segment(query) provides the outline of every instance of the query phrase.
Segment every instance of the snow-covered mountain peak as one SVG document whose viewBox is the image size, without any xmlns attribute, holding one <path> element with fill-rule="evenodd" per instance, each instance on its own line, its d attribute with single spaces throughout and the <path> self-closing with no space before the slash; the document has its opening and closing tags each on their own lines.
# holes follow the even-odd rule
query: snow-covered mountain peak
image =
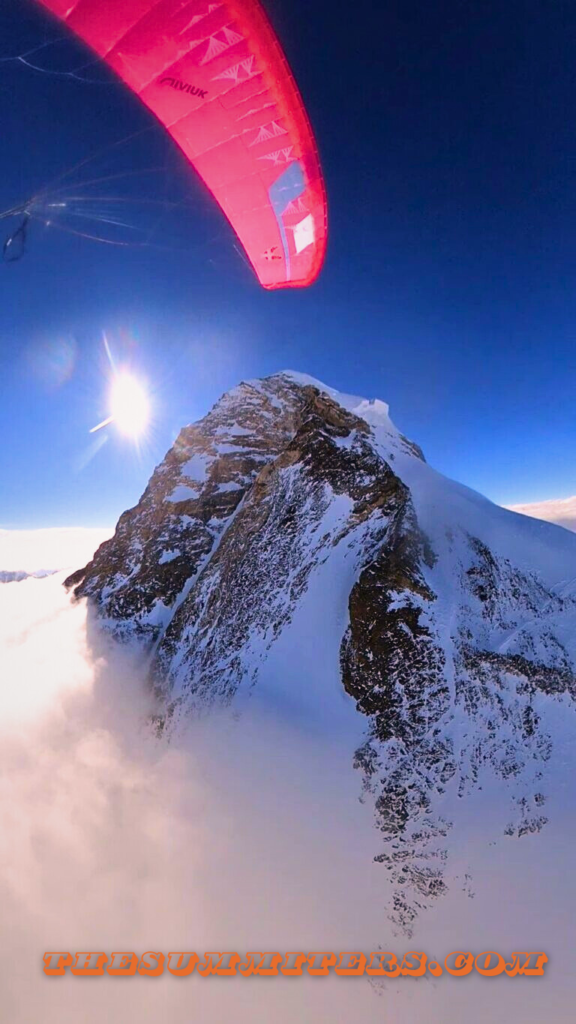
<svg viewBox="0 0 576 1024">
<path fill-rule="evenodd" d="M 273 376 L 287 378 L 302 386 L 311 386 L 328 395 L 338 404 L 348 411 L 364 419 L 373 426 L 382 426 L 395 429 L 389 416 L 389 407 L 387 403 L 378 398 L 368 398 L 344 393 L 307 374 L 291 370 L 285 370 Z"/>
<path fill-rule="evenodd" d="M 447 835 L 458 820 L 459 801 L 490 778 L 502 788 L 502 830 L 511 838 L 538 832 L 546 823 L 547 787 L 554 746 L 547 724 L 551 703 L 560 701 L 571 715 L 576 693 L 576 535 L 505 510 L 431 469 L 416 446 L 394 428 L 385 403 L 344 394 L 304 375 L 287 371 L 241 384 L 222 397 L 202 420 L 185 428 L 152 477 L 138 504 L 120 517 L 114 537 L 99 548 L 92 562 L 67 580 L 77 596 L 91 598 L 103 624 L 117 637 L 145 647 L 159 704 L 157 729 L 170 732 L 181 718 L 230 704 L 237 713 L 253 702 L 339 736 L 359 772 L 366 799 L 372 799 L 381 845 L 377 858 L 387 865 L 393 888 L 392 914 L 399 927 L 409 930 L 417 912 L 443 893 L 448 883 Z"/>
</svg>

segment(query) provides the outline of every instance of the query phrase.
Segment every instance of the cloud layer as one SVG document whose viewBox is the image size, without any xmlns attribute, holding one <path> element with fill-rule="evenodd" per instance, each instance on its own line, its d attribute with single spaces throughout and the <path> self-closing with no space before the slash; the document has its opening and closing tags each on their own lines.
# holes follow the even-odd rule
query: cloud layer
<svg viewBox="0 0 576 1024">
<path fill-rule="evenodd" d="M 540 502 L 505 506 L 511 510 L 535 518 L 544 520 L 564 527 L 576 532 L 576 495 L 565 499 L 554 499 Z"/>
<path fill-rule="evenodd" d="M 0 587 L 0 822 L 0 968 L 3 974 L 0 1024 L 100 1024 L 104 1019 L 127 1024 L 252 1023 L 293 1024 L 413 1023 L 476 1024 L 487 1019 L 567 1022 L 573 1018 L 570 961 L 576 940 L 569 906 L 574 835 L 567 830 L 552 831 L 547 845 L 539 836 L 493 848 L 480 824 L 489 812 L 490 793 L 479 794 L 470 809 L 470 829 L 454 853 L 463 873 L 473 855 L 482 862 L 485 884 L 475 900 L 457 889 L 422 924 L 414 941 L 392 934 L 386 915 L 387 872 L 371 859 L 378 848 L 369 806 L 359 803 L 359 781 L 351 767 L 350 755 L 313 730 L 304 735 L 273 716 L 246 715 L 239 723 L 225 713 L 191 726 L 169 745 L 155 740 L 146 724 L 152 703 L 141 666 L 100 639 L 83 603 L 71 603 L 61 585 L 62 575 Z M 46 978 L 41 971 L 43 951 L 250 950 L 373 950 L 380 946 L 401 953 L 412 947 L 442 958 L 453 949 L 544 949 L 551 957 L 550 975 L 541 979 L 400 979 L 379 989 L 364 978 L 290 979 Z M 573 737 L 566 734 L 566 759 Z"/>
<path fill-rule="evenodd" d="M 112 528 L 92 528 L 68 527 L 31 530 L 10 530 L 0 529 L 0 570 L 33 572 L 42 569 L 72 569 L 81 567 L 91 558 L 97 547 L 113 533 Z"/>
</svg>

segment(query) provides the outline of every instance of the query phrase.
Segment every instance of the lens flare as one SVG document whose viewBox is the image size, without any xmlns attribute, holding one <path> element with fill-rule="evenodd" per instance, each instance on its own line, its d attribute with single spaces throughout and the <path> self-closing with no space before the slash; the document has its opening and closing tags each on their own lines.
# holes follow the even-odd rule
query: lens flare
<svg viewBox="0 0 576 1024">
<path fill-rule="evenodd" d="M 148 396 L 142 383 L 129 373 L 121 372 L 113 377 L 110 399 L 110 419 L 122 433 L 133 438 L 139 437 L 144 431 L 149 421 L 150 408 Z"/>
</svg>

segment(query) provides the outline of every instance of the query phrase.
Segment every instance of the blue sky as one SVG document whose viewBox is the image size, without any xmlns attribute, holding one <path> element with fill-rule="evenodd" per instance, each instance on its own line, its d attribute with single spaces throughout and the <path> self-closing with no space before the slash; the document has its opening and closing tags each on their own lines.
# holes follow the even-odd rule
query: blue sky
<svg viewBox="0 0 576 1024">
<path fill-rule="evenodd" d="M 576 493 L 574 391 L 576 348 L 576 75 L 576 10 L 568 0 L 545 5 L 535 0 L 437 2 L 393 0 L 382 6 L 363 0 L 338 12 L 325 0 L 269 0 L 267 6 L 300 84 L 318 137 L 329 197 L 329 252 L 320 280 L 309 290 L 268 293 L 260 288 L 234 248 L 234 237 L 212 200 L 137 100 L 98 69 L 89 83 L 38 72 L 8 59 L 63 34 L 30 0 L 4 0 L 0 14 L 0 210 L 25 199 L 80 161 L 90 161 L 55 187 L 93 195 L 97 211 L 112 193 L 132 201 L 122 210 L 130 229 L 155 227 L 152 245 L 117 248 L 33 224 L 23 261 L 0 267 L 0 527 L 107 525 L 137 501 L 155 464 L 162 458 L 181 425 L 202 416 L 222 392 L 242 379 L 289 368 L 303 370 L 342 390 L 387 400 L 397 427 L 420 443 L 433 466 L 502 503 L 529 502 Z M 89 429 L 106 415 L 107 365 L 101 341 L 105 331 L 116 356 L 150 381 L 154 406 L 153 430 L 139 449 L 111 429 L 97 452 Z M 53 71 L 79 67 L 87 57 L 80 45 L 64 40 L 32 58 Z M 178 211 L 158 204 L 163 199 L 187 201 Z M 91 184 L 94 177 L 121 176 L 111 184 Z"/>
</svg>

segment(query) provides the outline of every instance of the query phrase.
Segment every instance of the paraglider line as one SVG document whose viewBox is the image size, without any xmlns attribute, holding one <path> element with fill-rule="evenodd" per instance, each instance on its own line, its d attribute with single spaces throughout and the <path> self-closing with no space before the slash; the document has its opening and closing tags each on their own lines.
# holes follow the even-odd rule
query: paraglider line
<svg viewBox="0 0 576 1024">
<path fill-rule="evenodd" d="M 152 124 L 131 134 L 126 137 L 96 151 L 96 153 L 83 159 L 73 166 L 59 175 L 48 184 L 44 189 L 39 192 L 37 197 L 49 194 L 54 194 L 53 186 L 64 180 L 78 170 L 95 160 L 99 157 L 153 130 L 158 130 L 158 125 Z M 145 173 L 143 172 L 126 172 L 126 176 L 131 173 Z"/>
<path fill-rule="evenodd" d="M 105 81 L 81 77 L 79 72 L 106 62 L 99 57 L 84 64 L 77 68 L 67 71 L 43 68 L 32 63 L 27 58 L 51 46 L 64 42 L 70 42 L 64 37 L 48 41 L 21 54 L 8 56 L 0 57 L 0 63 L 19 63 L 39 73 L 62 78 L 71 78 L 84 83 L 110 86 L 120 84 L 116 81 Z"/>
<path fill-rule="evenodd" d="M 150 243 L 144 242 L 136 242 L 115 240 L 74 229 L 57 223 L 38 216 L 34 214 L 34 219 L 48 227 L 54 227 L 61 231 L 70 233 L 76 236 L 110 245 L 122 247 L 144 247 Z"/>
<path fill-rule="evenodd" d="M 92 179 L 81 183 L 82 187 L 96 184 L 105 183 L 113 180 L 117 180 L 147 174 L 156 174 L 164 169 L 160 167 L 120 172 Z M 50 197 L 59 195 L 66 191 L 68 185 L 57 189 L 53 189 L 47 186 L 34 195 L 31 201 L 41 200 L 46 196 Z M 62 178 L 72 173 L 73 169 L 62 176 Z"/>
<path fill-rule="evenodd" d="M 27 230 L 30 219 L 30 213 L 26 210 L 21 224 L 15 232 L 6 239 L 3 248 L 3 258 L 5 262 L 15 262 L 22 258 L 26 250 Z M 16 242 L 20 242 L 20 248 L 16 250 L 16 254 L 12 255 L 12 247 Z"/>
</svg>

